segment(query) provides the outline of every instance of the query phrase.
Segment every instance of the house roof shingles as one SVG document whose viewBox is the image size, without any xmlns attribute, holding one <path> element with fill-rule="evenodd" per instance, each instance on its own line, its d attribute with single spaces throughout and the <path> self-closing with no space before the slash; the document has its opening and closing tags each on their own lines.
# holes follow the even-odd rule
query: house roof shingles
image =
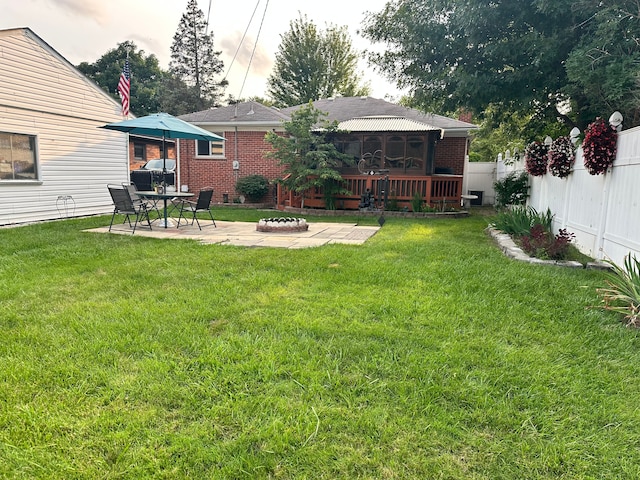
<svg viewBox="0 0 640 480">
<path fill-rule="evenodd" d="M 328 113 L 327 119 L 331 121 L 335 120 L 339 122 L 359 117 L 378 116 L 393 116 L 402 117 L 447 131 L 456 130 L 469 130 L 477 128 L 477 126 L 466 122 L 435 114 L 428 114 L 383 100 L 370 97 L 339 97 L 332 99 L 325 99 L 313 102 L 314 106 L 320 110 Z M 282 112 L 289 115 L 300 106 L 284 108 Z"/>
<path fill-rule="evenodd" d="M 289 116 L 284 114 L 276 108 L 266 106 L 258 102 L 244 102 L 224 107 L 215 108 L 178 116 L 182 120 L 196 124 L 229 124 L 233 123 L 244 124 L 280 124 L 284 121 L 290 120 Z"/>
<path fill-rule="evenodd" d="M 366 122 L 373 126 L 376 122 L 383 130 L 368 130 L 372 131 L 389 131 L 389 118 L 400 118 L 405 119 L 404 126 L 410 128 L 399 128 L 395 131 L 417 131 L 420 127 L 422 131 L 440 130 L 450 133 L 465 133 L 478 127 L 476 125 L 436 114 L 426 114 L 415 109 L 408 108 L 380 99 L 369 97 L 339 97 L 314 101 L 313 105 L 320 110 L 327 113 L 326 119 L 330 121 L 344 122 L 349 121 L 361 129 L 366 118 Z M 273 107 L 268 107 L 258 102 L 251 101 L 228 106 L 201 111 L 179 116 L 180 119 L 199 125 L 226 125 L 231 124 L 248 126 L 252 124 L 266 126 L 280 125 L 284 121 L 289 121 L 292 113 L 302 106 L 295 106 L 279 110 Z M 379 120 L 374 122 L 371 118 L 381 119 L 386 117 L 385 121 Z M 361 119 L 356 122 L 351 122 L 357 119 Z"/>
</svg>

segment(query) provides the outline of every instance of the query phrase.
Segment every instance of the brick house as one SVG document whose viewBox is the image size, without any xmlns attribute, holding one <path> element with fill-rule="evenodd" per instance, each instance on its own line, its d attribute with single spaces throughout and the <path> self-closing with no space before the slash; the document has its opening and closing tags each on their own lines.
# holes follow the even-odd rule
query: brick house
<svg viewBox="0 0 640 480">
<path fill-rule="evenodd" d="M 421 194 L 426 203 L 436 204 L 440 202 L 459 203 L 461 198 L 465 163 L 469 141 L 469 132 L 477 127 L 470 123 L 434 114 L 427 114 L 382 100 L 369 97 L 340 97 L 313 102 L 315 107 L 327 113 L 327 120 L 339 122 L 341 130 L 348 132 L 335 137 L 334 141 L 341 151 L 354 155 L 354 165 L 344 167 L 341 172 L 352 194 L 340 198 L 337 204 L 341 208 L 357 208 L 362 196 L 366 191 L 381 192 L 383 188 L 402 206 L 408 205 L 416 191 Z M 267 131 L 283 132 L 282 125 L 299 106 L 278 110 L 253 101 L 238 104 L 184 115 L 180 118 L 224 137 L 226 141 L 217 145 L 185 140 L 179 142 L 178 183 L 195 192 L 207 186 L 214 187 L 214 202 L 232 201 L 237 195 L 234 187 L 238 178 L 257 173 L 273 180 L 281 177 L 283 169 L 276 161 L 265 159 L 264 154 L 271 147 L 263 140 Z M 307 192 L 304 201 L 305 206 L 322 208 L 324 204 L 321 192 Z M 279 206 L 299 206 L 301 199 L 283 195 L 282 191 L 277 200 Z"/>
<path fill-rule="evenodd" d="M 141 168 L 148 160 L 159 159 L 163 158 L 163 142 L 161 138 L 135 135 L 129 135 L 129 170 L 135 170 Z M 176 159 L 175 152 L 175 140 L 169 139 L 164 141 L 167 149 L 167 158 Z"/>
</svg>

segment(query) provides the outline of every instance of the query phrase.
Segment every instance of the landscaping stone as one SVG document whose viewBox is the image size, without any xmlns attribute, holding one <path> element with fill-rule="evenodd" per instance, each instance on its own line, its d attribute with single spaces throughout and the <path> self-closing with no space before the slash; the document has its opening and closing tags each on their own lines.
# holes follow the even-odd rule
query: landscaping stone
<svg viewBox="0 0 640 480">
<path fill-rule="evenodd" d="M 509 256 L 515 260 L 527 262 L 531 264 L 542 265 L 554 265 L 573 268 L 584 268 L 584 265 L 576 261 L 545 260 L 529 256 L 514 242 L 510 235 L 504 233 L 491 227 L 487 227 L 487 231 L 496 242 L 505 255 Z M 594 262 L 587 264 L 587 268 L 605 268 L 605 264 L 601 262 Z"/>
</svg>

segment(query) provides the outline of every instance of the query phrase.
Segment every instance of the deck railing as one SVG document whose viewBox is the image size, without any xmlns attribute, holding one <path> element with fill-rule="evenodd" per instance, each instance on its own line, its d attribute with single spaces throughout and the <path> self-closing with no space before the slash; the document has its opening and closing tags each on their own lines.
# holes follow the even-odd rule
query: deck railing
<svg viewBox="0 0 640 480">
<path fill-rule="evenodd" d="M 460 206 L 462 191 L 462 175 L 411 176 L 407 175 L 343 175 L 349 195 L 338 195 L 335 199 L 335 206 L 339 209 L 358 209 L 363 196 L 370 193 L 373 197 L 376 206 L 382 206 L 386 200 L 388 206 L 391 201 L 400 208 L 409 207 L 416 191 L 419 193 L 425 204 L 435 208 L 448 208 Z M 311 208 L 326 208 L 323 193 L 319 187 L 306 192 L 304 198 L 304 206 Z M 278 207 L 282 208 L 286 206 L 302 207 L 302 197 L 295 195 L 278 186 Z"/>
</svg>

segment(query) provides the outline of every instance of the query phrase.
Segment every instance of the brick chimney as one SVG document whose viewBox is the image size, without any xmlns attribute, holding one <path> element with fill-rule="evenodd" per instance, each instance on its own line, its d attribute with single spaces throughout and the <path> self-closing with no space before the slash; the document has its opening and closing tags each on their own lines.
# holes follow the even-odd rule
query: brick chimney
<svg viewBox="0 0 640 480">
<path fill-rule="evenodd" d="M 458 115 L 458 120 L 468 123 L 472 123 L 472 113 L 468 111 L 464 110 L 462 110 Z"/>
</svg>

